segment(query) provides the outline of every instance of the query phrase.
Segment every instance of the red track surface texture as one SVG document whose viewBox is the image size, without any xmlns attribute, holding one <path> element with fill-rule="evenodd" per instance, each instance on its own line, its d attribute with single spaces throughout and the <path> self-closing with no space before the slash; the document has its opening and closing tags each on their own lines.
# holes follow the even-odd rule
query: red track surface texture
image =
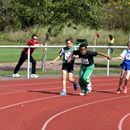
<svg viewBox="0 0 130 130">
<path fill-rule="evenodd" d="M 61 80 L 57 78 L 51 79 L 40 79 L 20 80 L 0 81 L 0 130 L 130 130 L 130 90 L 128 90 L 128 94 L 124 95 L 116 95 L 115 92 L 118 85 L 118 81 L 119 77 L 92 77 L 93 92 L 85 96 L 79 96 L 80 89 L 78 87 L 78 91 L 74 92 L 72 85 L 68 83 L 67 88 L 68 95 L 64 97 L 60 97 L 59 93 L 61 89 Z M 128 88 L 129 88 L 129 83 Z"/>
</svg>

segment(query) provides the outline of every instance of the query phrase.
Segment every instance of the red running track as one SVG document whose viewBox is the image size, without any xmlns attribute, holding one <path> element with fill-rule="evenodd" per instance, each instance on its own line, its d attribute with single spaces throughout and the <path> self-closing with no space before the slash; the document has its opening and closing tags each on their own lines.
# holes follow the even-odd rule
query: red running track
<svg viewBox="0 0 130 130">
<path fill-rule="evenodd" d="M 61 81 L 59 78 L 47 79 L 40 79 L 20 80 L 16 80 L 0 81 L 0 130 L 130 130 L 130 91 L 128 89 L 128 94 L 124 95 L 116 95 L 115 92 L 118 85 L 118 81 L 119 77 L 113 77 L 93 77 L 92 79 L 93 91 L 89 94 L 85 96 L 79 96 L 80 89 L 78 87 L 78 91 L 74 92 L 72 84 L 67 83 L 67 89 L 68 95 L 64 97 L 60 97 L 59 93 L 61 89 Z M 129 83 L 128 88 L 129 88 Z"/>
</svg>

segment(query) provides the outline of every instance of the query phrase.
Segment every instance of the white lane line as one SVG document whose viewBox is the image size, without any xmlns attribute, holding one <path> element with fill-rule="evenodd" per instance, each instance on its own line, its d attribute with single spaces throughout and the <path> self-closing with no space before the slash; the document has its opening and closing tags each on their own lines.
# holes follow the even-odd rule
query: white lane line
<svg viewBox="0 0 130 130">
<path fill-rule="evenodd" d="M 84 107 L 95 104 L 104 102 L 113 100 L 125 98 L 130 97 L 130 95 L 127 96 L 119 97 L 104 99 L 105 100 L 100 100 L 88 103 L 76 106 L 69 109 L 67 109 L 54 115 L 47 120 L 43 125 L 42 129 L 40 130 L 46 130 L 47 127 L 50 122 L 59 116 L 66 113 L 76 109 L 78 109 L 82 107 Z"/>
<path fill-rule="evenodd" d="M 15 84 L 15 85 L 7 85 L 6 87 L 10 87 L 10 86 L 22 86 L 25 85 L 25 86 L 31 86 L 31 85 L 40 85 L 40 84 L 45 84 L 45 85 L 48 85 L 48 84 L 55 84 L 55 83 L 57 84 L 62 82 L 51 82 L 51 83 L 30 83 L 30 84 Z M 7 92 L 7 93 L 0 93 L 0 95 L 8 95 L 8 94 L 23 93 L 28 91 L 22 90 L 22 91 L 17 91 L 15 92 L 14 90 L 13 92 Z M 97 84 L 93 86 L 97 86 L 100 85 L 100 86 L 106 85 L 107 87 L 108 85 L 115 85 L 115 83 L 112 83 L 112 84 Z M 52 90 L 52 89 L 55 89 L 55 88 L 46 88 L 46 89 L 43 89 L 43 90 Z M 114 89 L 111 89 L 111 90 L 114 90 Z M 4 87 L 5 88 L 5 87 Z M 57 89 L 57 88 L 56 88 Z M 35 90 L 34 90 L 35 91 Z M 37 91 L 37 90 L 36 91 Z M 41 90 L 42 91 L 42 90 Z M 99 91 L 100 91 L 100 90 Z M 102 91 L 103 91 L 103 90 Z"/>
<path fill-rule="evenodd" d="M 25 104 L 39 101 L 44 100 L 56 98 L 61 97 L 59 95 L 57 96 L 52 96 L 41 98 L 36 99 L 32 100 L 30 100 L 26 101 L 13 104 L 2 107 L 0 107 L 0 110 L 2 110 L 13 107 L 20 105 L 21 105 Z"/>
<path fill-rule="evenodd" d="M 127 114 L 123 117 L 122 118 L 119 123 L 118 128 L 118 130 L 122 130 L 122 127 L 125 120 L 129 115 L 130 117 L 130 113 Z"/>
<path fill-rule="evenodd" d="M 7 109 L 5 108 L 10 108 L 16 106 L 24 104 L 31 103 L 34 101 L 35 103 L 35 101 L 39 101 L 39 99 L 35 99 L 37 100 L 33 99 L 35 100 L 24 101 L 26 102 L 20 102 L 13 104 L 1 107 L 0 106 L 0 110 Z M 54 97 L 59 97 L 59 95 L 57 96 L 53 96 L 42 98 L 40 98 L 40 100 L 50 99 L 54 98 L 53 97 L 56 98 Z M 103 90 L 99 90 L 102 91 L 106 91 L 113 90 L 115 89 L 107 89 Z M 58 88 L 52 88 L 48 89 L 42 89 L 45 90 L 56 89 L 60 89 Z M 67 87 L 68 89 L 72 89 L 73 88 Z M 34 90 L 32 91 L 36 91 L 38 90 Z M 40 90 L 42 91 L 41 88 Z M 51 98 L 51 97 L 52 97 L 52 98 Z"/>
<path fill-rule="evenodd" d="M 7 95 L 21 93 L 29 92 L 33 92 L 37 91 L 35 92 L 40 91 L 52 90 L 59 89 L 59 87 L 52 87 L 54 88 L 50 88 L 40 89 L 32 89 L 22 90 L 20 91 L 21 90 L 17 91 L 6 92 L 0 93 L 0 96 Z M 69 87 L 68 86 L 68 88 L 69 88 Z"/>
<path fill-rule="evenodd" d="M 18 105 L 24 103 L 24 102 L 15 103 L 15 104 L 7 105 L 8 106 L 0 107 L 0 110 L 4 109 L 4 108 L 10 108 L 10 107 L 13 107 Z M 34 89 L 32 91 L 44 91 L 44 90 L 53 90 L 53 89 L 59 89 L 59 87 L 56 88 L 48 88 L 48 89 L 46 88 L 46 89 L 37 89 L 36 90 Z M 98 91 L 110 91 L 110 90 L 115 90 L 115 89 L 104 89 L 104 90 L 98 90 Z M 15 94 L 15 92 L 4 93 L 3 95 L 6 94 L 7 96 L 8 94 Z M 30 103 L 30 101 L 32 102 L 36 100 L 29 100 L 29 101 L 25 101 L 25 103 Z M 73 88 L 67 87 L 68 89 L 72 89 Z M 105 85 L 105 84 L 98 84 L 98 85 Z M 21 92 L 19 92 L 17 91 L 16 93 L 21 93 Z M 22 93 L 27 91 L 22 91 Z M 51 99 L 51 97 L 49 97 L 48 99 Z M 40 98 L 40 101 L 41 99 L 44 99 L 44 98 Z M 45 97 L 45 99 L 47 98 Z M 55 97 L 55 96 L 52 96 Z M 37 101 L 37 98 L 36 101 Z M 39 98 L 38 101 L 39 101 Z M 110 85 L 110 84 L 109 84 Z M 97 85 L 96 85 L 97 86 Z M 1 94 L 2 95 L 2 94 Z"/>
<path fill-rule="evenodd" d="M 60 82 L 48 82 L 46 83 L 34 83 L 22 84 L 18 84 L 8 85 L 4 85 L 2 86 L 1 84 L 0 88 L 13 87 L 18 86 L 16 87 L 23 86 L 25 85 L 26 86 L 39 85 L 46 85 L 51 84 L 55 83 L 53 84 L 62 83 Z"/>
<path fill-rule="evenodd" d="M 25 90 L 21 91 L 16 91 L 8 92 L 0 93 L 0 96 L 7 95 L 15 94 L 27 92 L 28 91 L 23 91 Z"/>
</svg>

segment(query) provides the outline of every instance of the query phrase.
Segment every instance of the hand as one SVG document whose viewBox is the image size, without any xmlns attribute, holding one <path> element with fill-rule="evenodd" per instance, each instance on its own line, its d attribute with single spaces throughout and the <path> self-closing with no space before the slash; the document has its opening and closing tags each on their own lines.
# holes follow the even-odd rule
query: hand
<svg viewBox="0 0 130 130">
<path fill-rule="evenodd" d="M 111 56 L 107 56 L 107 59 L 111 60 L 113 58 Z"/>
<path fill-rule="evenodd" d="M 50 61 L 49 64 L 54 64 L 54 62 L 52 61 Z"/>
<path fill-rule="evenodd" d="M 71 61 L 76 59 L 80 57 L 77 55 L 70 55 L 69 59 L 68 57 L 68 62 L 72 62 Z"/>
<path fill-rule="evenodd" d="M 116 59 L 118 60 L 122 60 L 124 58 L 122 57 L 117 57 Z"/>
<path fill-rule="evenodd" d="M 78 59 L 79 57 L 79 55 L 74 55 L 74 57 L 73 55 L 74 59 Z"/>
</svg>

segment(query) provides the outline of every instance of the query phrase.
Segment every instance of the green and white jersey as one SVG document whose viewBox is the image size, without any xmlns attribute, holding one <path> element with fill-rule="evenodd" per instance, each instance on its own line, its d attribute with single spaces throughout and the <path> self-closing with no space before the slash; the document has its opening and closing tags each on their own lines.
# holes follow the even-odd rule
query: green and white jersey
<svg viewBox="0 0 130 130">
<path fill-rule="evenodd" d="M 76 47 L 67 48 L 69 47 L 65 47 L 61 49 L 59 53 L 59 56 L 62 57 L 63 63 L 67 63 L 67 61 L 69 57 L 74 50 L 78 50 L 77 49 Z M 74 63 L 74 59 L 73 61 L 70 63 Z"/>
</svg>

